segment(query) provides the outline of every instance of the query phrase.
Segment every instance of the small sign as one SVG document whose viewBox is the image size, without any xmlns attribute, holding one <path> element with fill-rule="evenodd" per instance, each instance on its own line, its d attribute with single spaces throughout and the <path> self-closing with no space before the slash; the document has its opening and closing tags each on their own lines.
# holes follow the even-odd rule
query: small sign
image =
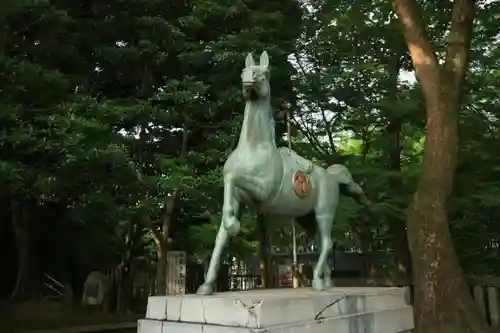
<svg viewBox="0 0 500 333">
<path fill-rule="evenodd" d="M 186 293 L 185 287 L 186 285 L 186 252 L 182 251 L 168 251 L 167 254 L 167 295 L 182 295 Z"/>
</svg>

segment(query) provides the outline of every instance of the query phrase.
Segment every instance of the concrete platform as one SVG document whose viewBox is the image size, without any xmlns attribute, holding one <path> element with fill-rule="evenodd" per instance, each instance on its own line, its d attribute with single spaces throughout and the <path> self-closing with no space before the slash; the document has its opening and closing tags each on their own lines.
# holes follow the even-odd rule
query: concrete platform
<svg viewBox="0 0 500 333">
<path fill-rule="evenodd" d="M 203 333 L 227 332 L 312 333 L 334 332 L 343 333 L 400 333 L 414 328 L 412 307 L 407 305 L 405 290 L 400 288 L 366 288 L 335 288 L 322 292 L 317 292 L 308 288 L 292 289 L 257 290 L 242 292 L 233 292 L 219 293 L 209 296 L 186 295 L 182 296 L 155 296 L 149 298 L 146 319 L 140 320 L 138 326 L 138 333 Z"/>
</svg>

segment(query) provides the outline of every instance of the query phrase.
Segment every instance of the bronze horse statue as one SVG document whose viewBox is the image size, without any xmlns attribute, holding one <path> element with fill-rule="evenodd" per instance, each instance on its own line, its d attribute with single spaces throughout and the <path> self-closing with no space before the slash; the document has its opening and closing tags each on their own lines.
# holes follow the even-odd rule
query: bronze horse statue
<svg viewBox="0 0 500 333">
<path fill-rule="evenodd" d="M 213 285 L 216 280 L 222 252 L 230 237 L 238 234 L 240 227 L 239 217 L 244 204 L 272 219 L 273 216 L 288 217 L 302 222 L 312 220 L 305 217 L 313 213 L 317 224 L 312 228 L 303 223 L 307 230 L 319 230 L 320 240 L 320 255 L 313 273 L 312 288 L 320 291 L 331 286 L 331 275 L 328 259 L 333 247 L 331 232 L 338 203 L 340 190 L 344 189 L 347 194 L 358 197 L 361 202 L 366 201 L 361 187 L 353 181 L 351 174 L 344 165 L 335 164 L 325 169 L 298 155 L 295 151 L 284 147 L 278 148 L 275 141 L 275 124 L 270 102 L 271 94 L 269 79 L 269 59 L 265 50 L 260 57 L 260 64 L 256 65 L 251 54 L 247 56 L 241 76 L 243 95 L 246 101 L 242 128 L 237 146 L 225 162 L 223 170 L 224 193 L 221 222 L 205 281 L 198 289 L 197 294 L 206 295 L 213 293 Z"/>
</svg>

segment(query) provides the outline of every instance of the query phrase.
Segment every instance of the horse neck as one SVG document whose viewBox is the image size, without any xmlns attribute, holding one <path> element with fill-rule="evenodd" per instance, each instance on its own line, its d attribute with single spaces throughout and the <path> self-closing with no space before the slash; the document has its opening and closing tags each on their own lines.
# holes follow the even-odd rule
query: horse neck
<svg viewBox="0 0 500 333">
<path fill-rule="evenodd" d="M 244 114 L 244 118 L 239 140 L 238 142 L 238 146 L 246 146 L 250 148 L 254 148 L 262 144 L 270 143 L 276 147 L 273 126 L 273 119 L 271 119 L 271 107 L 269 98 L 264 100 L 250 101 L 246 102 Z"/>
</svg>

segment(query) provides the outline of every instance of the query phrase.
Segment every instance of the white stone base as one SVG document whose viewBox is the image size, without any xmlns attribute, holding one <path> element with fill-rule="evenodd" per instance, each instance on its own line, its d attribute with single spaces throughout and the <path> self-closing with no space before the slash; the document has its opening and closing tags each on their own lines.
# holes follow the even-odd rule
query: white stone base
<svg viewBox="0 0 500 333">
<path fill-rule="evenodd" d="M 406 304 L 404 290 L 400 288 L 335 288 L 322 292 L 317 292 L 307 288 L 294 289 L 256 290 L 244 292 L 233 292 L 219 293 L 209 296 L 200 296 L 196 295 L 149 297 L 146 318 L 139 321 L 138 333 L 222 333 L 237 332 L 298 333 L 400 333 L 414 328 L 412 307 Z"/>
</svg>

